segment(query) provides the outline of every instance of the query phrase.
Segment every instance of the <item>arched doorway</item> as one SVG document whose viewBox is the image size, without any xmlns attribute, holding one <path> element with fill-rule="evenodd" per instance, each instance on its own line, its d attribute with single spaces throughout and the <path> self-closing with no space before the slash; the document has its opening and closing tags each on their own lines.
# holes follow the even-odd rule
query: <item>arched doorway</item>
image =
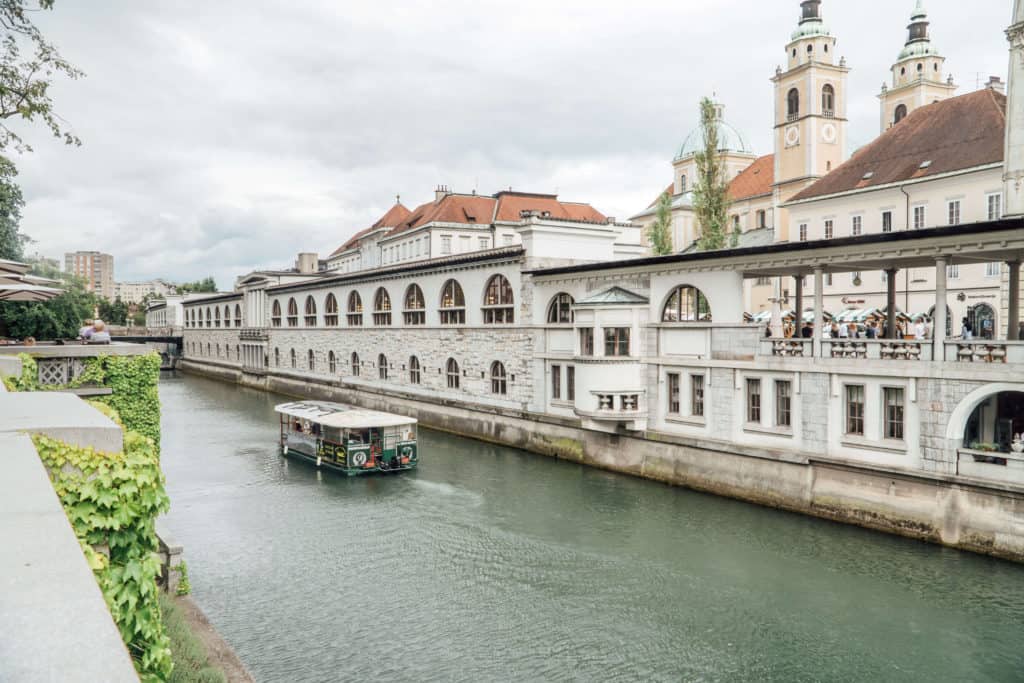
<svg viewBox="0 0 1024 683">
<path fill-rule="evenodd" d="M 946 309 L 946 315 L 945 334 L 947 339 L 952 338 L 953 334 L 953 317 L 951 308 L 947 304 Z M 934 322 L 935 318 L 935 306 L 932 306 L 928 312 L 928 318 Z"/>
<path fill-rule="evenodd" d="M 1010 453 L 1015 436 L 1024 432 L 1024 391 L 1003 391 L 989 395 L 978 403 L 968 418 L 963 433 L 963 447 L 978 451 L 987 451 L 995 453 Z"/>
<path fill-rule="evenodd" d="M 986 303 L 979 303 L 969 308 L 967 315 L 976 336 L 985 339 L 994 339 L 996 327 L 996 314 L 994 308 L 990 305 Z"/>
</svg>

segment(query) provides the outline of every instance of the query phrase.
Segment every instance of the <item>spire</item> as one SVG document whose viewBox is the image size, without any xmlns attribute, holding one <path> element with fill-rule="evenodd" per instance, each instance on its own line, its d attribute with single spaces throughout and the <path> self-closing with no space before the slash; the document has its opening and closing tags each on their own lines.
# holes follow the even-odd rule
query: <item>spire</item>
<svg viewBox="0 0 1024 683">
<path fill-rule="evenodd" d="M 822 20 L 820 7 L 822 0 L 802 0 L 801 5 L 801 17 L 797 29 L 793 32 L 792 39 L 794 41 L 805 38 L 831 35 Z"/>
<path fill-rule="evenodd" d="M 916 6 L 911 18 L 911 22 L 908 26 L 908 40 L 906 46 L 916 42 L 924 42 L 929 40 L 928 29 L 930 23 L 927 19 L 927 13 L 924 7 L 923 0 L 917 0 Z"/>
<path fill-rule="evenodd" d="M 801 2 L 802 14 L 800 22 L 802 24 L 809 21 L 821 21 L 820 8 L 821 0 L 804 0 Z"/>
</svg>

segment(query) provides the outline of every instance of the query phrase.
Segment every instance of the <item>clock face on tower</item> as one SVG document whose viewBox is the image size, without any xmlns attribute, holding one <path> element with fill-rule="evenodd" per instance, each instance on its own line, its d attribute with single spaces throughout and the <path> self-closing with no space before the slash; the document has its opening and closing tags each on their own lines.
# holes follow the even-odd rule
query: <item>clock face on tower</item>
<svg viewBox="0 0 1024 683">
<path fill-rule="evenodd" d="M 800 131 L 799 126 L 790 126 L 785 131 L 785 144 L 790 147 L 798 145 L 800 141 Z"/>
<path fill-rule="evenodd" d="M 837 133 L 836 128 L 832 123 L 828 123 L 823 126 L 822 131 L 822 136 L 823 140 L 827 143 L 835 143 L 837 138 Z"/>
</svg>

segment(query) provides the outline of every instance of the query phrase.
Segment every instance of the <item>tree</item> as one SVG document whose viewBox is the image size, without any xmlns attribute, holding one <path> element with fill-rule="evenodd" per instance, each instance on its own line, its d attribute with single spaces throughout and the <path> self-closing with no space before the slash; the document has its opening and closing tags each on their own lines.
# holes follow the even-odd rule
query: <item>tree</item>
<svg viewBox="0 0 1024 683">
<path fill-rule="evenodd" d="M 659 256 L 671 254 L 673 250 L 671 231 L 672 221 L 672 195 L 667 191 L 659 197 L 657 204 L 657 213 L 655 221 L 648 230 L 648 238 L 654 254 Z"/>
<path fill-rule="evenodd" d="M 119 296 L 112 302 L 102 298 L 99 302 L 99 317 L 109 324 L 118 325 L 124 324 L 129 315 L 129 307 Z"/>
<path fill-rule="evenodd" d="M 719 152 L 719 116 L 714 104 L 709 98 L 703 98 L 700 105 L 701 123 L 704 145 L 703 149 L 695 155 L 697 167 L 697 181 L 694 188 L 694 211 L 702 233 L 698 245 L 701 250 L 723 249 L 726 245 L 726 223 L 729 204 L 728 195 L 728 181 L 724 161 Z"/>
<path fill-rule="evenodd" d="M 178 291 L 183 294 L 188 293 L 217 293 L 217 288 L 216 283 L 213 277 L 208 277 L 194 282 L 184 283 L 177 286 Z"/>
<path fill-rule="evenodd" d="M 65 290 L 63 294 L 49 301 L 40 303 L 18 302 L 0 302 L 0 337 L 7 336 L 17 338 L 33 337 L 43 339 L 75 338 L 84 321 L 93 318 L 98 297 L 87 290 L 85 280 L 42 264 L 33 264 L 31 272 L 36 275 L 62 281 L 60 287 Z"/>
<path fill-rule="evenodd" d="M 85 74 L 63 59 L 55 47 L 45 39 L 31 17 L 33 13 L 52 9 L 55 0 L 0 0 L 0 26 L 5 34 L 0 44 L 0 151 L 12 147 L 18 151 L 31 151 L 31 147 L 7 123 L 17 118 L 30 122 L 41 120 L 54 135 L 70 145 L 81 145 L 79 138 L 69 131 L 68 124 L 54 111 L 49 92 L 53 76 L 61 74 L 75 80 Z"/>
<path fill-rule="evenodd" d="M 19 232 L 19 227 L 21 216 L 21 210 L 25 203 L 20 188 L 13 180 L 17 173 L 15 165 L 6 157 L 0 156 L 0 259 L 20 261 L 24 258 L 24 246 L 30 241 L 28 237 Z"/>
</svg>

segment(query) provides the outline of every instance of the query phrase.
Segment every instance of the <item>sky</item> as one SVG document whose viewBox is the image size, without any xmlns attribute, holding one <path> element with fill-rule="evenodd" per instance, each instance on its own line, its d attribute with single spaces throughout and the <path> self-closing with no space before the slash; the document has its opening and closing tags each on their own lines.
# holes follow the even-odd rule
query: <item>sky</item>
<svg viewBox="0 0 1024 683">
<path fill-rule="evenodd" d="M 300 250 L 327 255 L 354 233 L 374 223 L 399 196 L 409 208 L 431 200 L 436 185 L 489 194 L 505 189 L 558 194 L 565 200 L 587 202 L 620 221 L 642 210 L 672 180 L 671 159 L 697 121 L 699 98 L 714 94 L 726 107 L 726 119 L 745 134 L 757 153 L 772 153 L 772 77 L 799 16 L 799 0 L 555 0 L 402 2 L 391 0 L 57 0 L 55 10 L 37 15 L 42 30 L 87 77 L 77 81 L 57 80 L 52 90 L 57 110 L 84 144 L 67 148 L 42 129 L 13 124 L 34 146 L 34 152 L 14 156 L 27 203 L 21 228 L 36 241 L 27 251 L 59 259 L 66 250 L 99 250 L 114 254 L 117 281 L 159 278 L 180 282 L 213 275 L 222 289 L 230 289 L 236 276 L 257 268 L 290 266 Z M 857 148 L 879 133 L 879 90 L 903 44 L 914 0 L 824 0 L 823 15 L 849 65 L 850 144 Z M 927 0 L 933 38 L 963 94 L 994 75 L 1006 78 L 1010 0 Z"/>
</svg>

